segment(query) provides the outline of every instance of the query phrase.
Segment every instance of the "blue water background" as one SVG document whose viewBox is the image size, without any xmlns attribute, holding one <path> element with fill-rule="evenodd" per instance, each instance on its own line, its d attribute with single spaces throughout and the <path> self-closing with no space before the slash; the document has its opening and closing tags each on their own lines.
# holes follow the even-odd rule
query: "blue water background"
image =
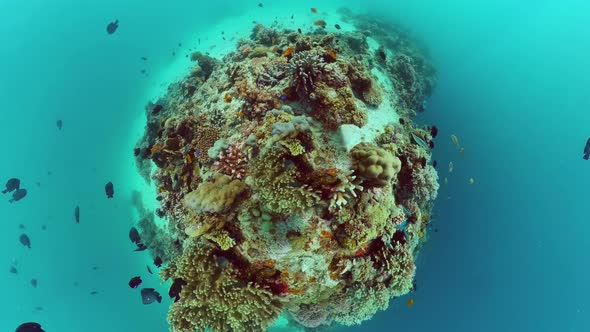
<svg viewBox="0 0 590 332">
<path fill-rule="evenodd" d="M 403 22 L 425 41 L 438 68 L 439 85 L 419 123 L 434 123 L 441 129 L 435 153 L 442 179 L 448 176 L 449 184 L 442 187 L 435 209 L 436 231 L 418 259 L 418 291 L 410 296 L 416 301 L 412 308 L 405 306 L 406 297 L 392 302 L 390 310 L 380 313 L 364 325 L 342 331 L 590 331 L 589 206 L 590 163 L 581 159 L 584 141 L 590 136 L 590 27 L 590 5 L 580 0 L 548 1 L 432 1 L 407 1 L 367 1 L 363 9 Z M 161 305 L 141 306 L 138 292 L 125 285 L 131 276 L 142 274 L 145 286 L 158 287 L 158 279 L 145 273 L 148 255 L 134 253 L 126 235 L 135 218 L 129 195 L 137 186 L 131 152 L 147 91 L 155 84 L 151 79 L 167 69 L 175 58 L 187 52 L 177 46 L 193 44 L 210 25 L 257 5 L 258 1 L 85 1 L 0 1 L 0 97 L 1 181 L 13 176 L 20 177 L 30 196 L 15 205 L 0 201 L 0 278 L 3 300 L 0 306 L 0 331 L 12 331 L 22 321 L 40 321 L 47 331 L 168 331 L 165 319 L 168 301 Z M 32 249 L 23 248 L 18 242 L 21 222 L 32 240 Z M 121 27 L 113 37 L 104 33 L 105 24 L 116 17 L 121 21 Z M 326 8 L 336 1 L 301 1 L 302 13 L 310 7 Z M 107 200 L 102 189 L 107 181 L 115 183 L 115 199 Z M 466 151 L 463 159 L 449 138 L 457 134 Z M 80 205 L 82 217 L 80 225 L 73 223 L 74 206 Z M 281 1 L 263 1 L 265 8 L 281 7 Z M 20 274 L 7 272 L 14 259 Z M 29 279 L 39 278 L 39 288 L 32 289 Z M 63 131 L 57 131 L 55 120 L 63 119 Z M 447 165 L 453 160 L 455 171 L 448 175 Z M 138 72 L 147 67 L 150 79 Z M 138 58 L 149 56 L 148 66 Z"/>
</svg>

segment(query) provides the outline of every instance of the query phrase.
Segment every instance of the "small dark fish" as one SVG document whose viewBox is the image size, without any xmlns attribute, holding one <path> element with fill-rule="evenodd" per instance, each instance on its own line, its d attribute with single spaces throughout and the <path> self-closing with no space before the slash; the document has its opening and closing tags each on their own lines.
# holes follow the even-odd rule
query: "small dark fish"
<svg viewBox="0 0 590 332">
<path fill-rule="evenodd" d="M 161 303 L 162 298 L 160 294 L 153 288 L 143 288 L 141 291 L 142 303 L 146 305 L 151 304 L 155 302 Z"/>
<path fill-rule="evenodd" d="M 19 224 L 19 229 L 24 230 L 26 228 L 25 225 L 21 224 Z"/>
<path fill-rule="evenodd" d="M 93 269 L 95 271 L 99 269 L 99 267 L 97 266 L 93 266 L 92 270 Z"/>
<path fill-rule="evenodd" d="M 21 234 L 19 238 L 20 243 L 24 246 L 30 249 L 31 248 L 31 244 L 30 239 L 27 234 Z"/>
<path fill-rule="evenodd" d="M 131 288 L 135 289 L 136 288 L 140 285 L 141 285 L 142 281 L 141 277 L 139 276 L 138 276 L 131 278 L 131 279 L 128 284 Z"/>
<path fill-rule="evenodd" d="M 39 323 L 31 322 L 26 322 L 28 323 L 24 323 L 18 326 L 15 332 L 46 332 L 44 331 Z"/>
<path fill-rule="evenodd" d="M 384 49 L 383 48 L 379 48 L 377 51 L 377 55 L 382 61 L 386 61 L 387 57 L 387 55 Z"/>
<path fill-rule="evenodd" d="M 61 130 L 63 126 L 63 122 L 61 119 L 59 121 L 58 119 L 56 123 L 58 130 Z"/>
<path fill-rule="evenodd" d="M 31 282 L 30 280 L 32 287 L 37 288 L 38 283 L 37 279 L 31 279 Z"/>
<path fill-rule="evenodd" d="M 226 38 L 224 37 L 221 38 L 224 40 L 226 40 Z"/>
<path fill-rule="evenodd" d="M 17 190 L 20 188 L 20 180 L 17 178 L 12 178 L 8 180 L 5 186 L 6 190 L 5 188 L 2 192 L 3 194 Z"/>
<path fill-rule="evenodd" d="M 590 157 L 590 138 L 589 138 L 586 143 L 584 150 L 583 160 L 588 160 Z"/>
<path fill-rule="evenodd" d="M 264 4 L 260 3 L 259 2 L 258 7 L 262 8 L 264 6 L 262 5 Z"/>
<path fill-rule="evenodd" d="M 98 291 L 93 291 L 89 293 L 91 294 L 89 295 L 94 295 L 98 294 Z"/>
<path fill-rule="evenodd" d="M 161 267 L 163 262 L 161 257 L 159 256 L 157 256 L 154 260 L 154 265 L 159 268 L 160 267 Z"/>
<path fill-rule="evenodd" d="M 10 273 L 14 274 L 18 274 L 18 271 L 15 266 L 11 266 L 9 270 Z"/>
<path fill-rule="evenodd" d="M 146 57 L 141 57 L 141 60 L 146 61 L 149 59 Z"/>
<path fill-rule="evenodd" d="M 80 222 L 80 210 L 79 206 L 76 206 L 75 209 L 74 218 L 75 216 L 75 222 L 78 223 Z"/>
<path fill-rule="evenodd" d="M 301 35 L 302 31 L 300 28 L 299 28 L 297 29 L 298 33 L 300 33 Z"/>
<path fill-rule="evenodd" d="M 294 14 L 291 15 L 291 20 L 295 19 L 294 18 Z"/>
<path fill-rule="evenodd" d="M 38 306 L 34 308 L 36 312 L 37 311 L 38 312 L 43 311 L 43 307 L 39 306 Z"/>
<path fill-rule="evenodd" d="M 438 134 L 438 128 L 436 126 L 432 126 L 430 131 L 432 138 L 436 138 Z"/>
<path fill-rule="evenodd" d="M 178 47 L 182 47 L 182 43 L 178 43 Z"/>
<path fill-rule="evenodd" d="M 12 198 L 8 201 L 11 203 L 19 201 L 27 195 L 27 190 L 23 188 L 21 188 L 14 191 Z"/>
<path fill-rule="evenodd" d="M 114 187 L 112 182 L 108 182 L 105 186 L 105 191 L 107 198 L 113 198 L 114 194 Z"/>
<path fill-rule="evenodd" d="M 131 242 L 138 244 L 140 243 L 140 236 L 138 231 L 135 227 L 131 227 L 130 231 L 129 232 L 129 238 Z"/>
<path fill-rule="evenodd" d="M 138 157 L 140 155 L 141 151 L 141 149 L 139 148 L 134 148 L 133 152 L 135 157 Z"/>
<path fill-rule="evenodd" d="M 179 295 L 183 286 L 187 284 L 187 282 L 180 278 L 176 278 L 173 282 L 169 290 L 169 294 L 170 298 L 175 298 L 175 302 L 176 302 L 180 299 L 180 295 Z"/>
<path fill-rule="evenodd" d="M 117 18 L 116 20 L 112 22 L 107 25 L 106 30 L 108 34 L 112 34 L 115 33 L 118 28 L 118 24 L 119 22 Z"/>
<path fill-rule="evenodd" d="M 42 230 L 46 230 L 47 228 L 47 227 L 44 223 L 41 227 Z"/>
<path fill-rule="evenodd" d="M 146 250 L 147 249 L 147 245 L 146 247 L 143 243 L 138 243 L 137 245 L 137 249 L 133 250 L 137 252 Z"/>
<path fill-rule="evenodd" d="M 339 24 L 335 24 L 335 28 L 339 30 L 341 29 L 341 26 Z"/>
<path fill-rule="evenodd" d="M 163 107 L 162 105 L 155 105 L 153 108 L 151 113 L 154 115 L 157 115 L 161 110 L 162 112 Z"/>
<path fill-rule="evenodd" d="M 437 162 L 435 159 L 432 164 L 432 165 L 435 169 L 437 166 Z"/>
<path fill-rule="evenodd" d="M 142 74 L 146 74 L 146 70 L 144 69 L 143 69 L 139 72 Z"/>
<path fill-rule="evenodd" d="M 430 149 L 434 149 L 435 145 L 434 141 L 430 140 L 428 144 Z"/>
<path fill-rule="evenodd" d="M 147 270 L 150 274 L 154 274 L 153 273 L 149 266 L 147 265 L 146 266 Z"/>
</svg>

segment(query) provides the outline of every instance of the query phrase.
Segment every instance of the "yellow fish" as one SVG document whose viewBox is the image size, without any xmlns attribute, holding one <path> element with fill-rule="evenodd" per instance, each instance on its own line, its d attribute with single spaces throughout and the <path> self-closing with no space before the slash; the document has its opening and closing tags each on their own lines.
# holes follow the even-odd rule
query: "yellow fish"
<svg viewBox="0 0 590 332">
<path fill-rule="evenodd" d="M 449 173 L 452 173 L 454 169 L 454 165 L 452 161 L 450 162 L 449 163 Z"/>
<path fill-rule="evenodd" d="M 460 145 L 458 137 L 456 135 L 452 134 L 451 137 L 451 139 L 454 144 L 457 148 L 460 148 Z"/>
<path fill-rule="evenodd" d="M 475 183 L 475 180 L 472 178 L 469 179 L 469 184 L 472 185 Z"/>
</svg>

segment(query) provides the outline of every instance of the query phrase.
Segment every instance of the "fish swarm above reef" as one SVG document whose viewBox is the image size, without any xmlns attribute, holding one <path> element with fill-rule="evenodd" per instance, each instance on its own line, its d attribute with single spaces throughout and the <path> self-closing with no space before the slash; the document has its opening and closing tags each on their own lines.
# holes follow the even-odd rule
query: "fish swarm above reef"
<svg viewBox="0 0 590 332">
<path fill-rule="evenodd" d="M 167 227 L 144 225 L 140 228 L 160 231 L 157 243 L 145 243 L 154 252 L 166 252 L 162 280 L 184 280 L 178 301 L 171 305 L 168 317 L 172 332 L 215 331 L 265 331 L 282 314 L 294 325 L 307 329 L 359 324 L 388 307 L 390 299 L 407 294 L 413 289 L 416 256 L 425 240 L 439 178 L 431 165 L 432 130 L 415 126 L 412 120 L 434 88 L 435 72 L 423 50 L 399 27 L 352 14 L 345 19 L 358 27 L 356 32 L 327 33 L 320 28 L 309 34 L 256 26 L 249 39 L 238 40 L 237 49 L 219 60 L 198 52 L 191 57 L 196 66 L 185 78 L 170 86 L 166 95 L 147 108 L 148 125 L 135 150 L 139 171 L 157 186 L 159 206 L 155 213 L 167 223 Z M 372 125 L 376 122 L 383 126 L 347 145 L 344 127 Z"/>
</svg>

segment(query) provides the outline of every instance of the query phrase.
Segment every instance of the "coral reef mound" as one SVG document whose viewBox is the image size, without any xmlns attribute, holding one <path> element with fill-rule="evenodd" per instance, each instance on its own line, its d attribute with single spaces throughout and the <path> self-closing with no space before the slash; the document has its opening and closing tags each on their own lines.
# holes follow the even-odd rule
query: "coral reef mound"
<svg viewBox="0 0 590 332">
<path fill-rule="evenodd" d="M 417 253 L 426 240 L 432 207 L 438 191 L 438 177 L 431 161 L 433 142 L 430 128 L 414 125 L 415 113 L 423 110 L 437 78 L 426 53 L 400 27 L 342 11 L 343 19 L 357 30 L 328 33 L 322 24 L 309 33 L 256 25 L 248 39 L 238 40 L 236 50 L 217 60 L 202 52 L 191 55 L 194 67 L 184 78 L 170 86 L 166 94 L 147 107 L 148 125 L 134 152 L 141 173 L 156 187 L 160 207 L 154 212 L 167 226 L 157 226 L 153 221 L 140 227 L 149 230 L 148 249 L 165 257 L 162 280 L 183 280 L 179 298 L 171 305 L 168 317 L 172 332 L 212 331 L 217 332 L 265 331 L 282 314 L 292 325 L 310 330 L 333 325 L 358 325 L 389 305 L 390 300 L 413 291 Z"/>
</svg>

